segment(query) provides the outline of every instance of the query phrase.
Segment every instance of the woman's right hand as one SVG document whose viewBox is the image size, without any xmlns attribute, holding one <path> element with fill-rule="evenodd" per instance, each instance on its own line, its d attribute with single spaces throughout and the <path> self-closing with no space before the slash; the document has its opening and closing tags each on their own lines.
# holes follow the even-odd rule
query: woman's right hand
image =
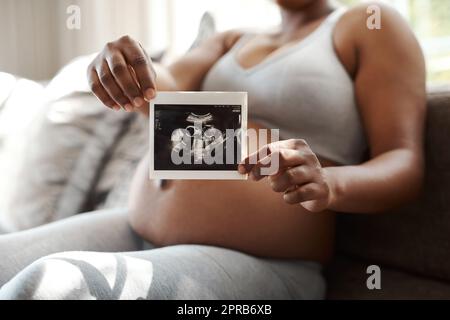
<svg viewBox="0 0 450 320">
<path fill-rule="evenodd" d="M 153 67 L 152 62 L 139 42 L 134 40 L 128 36 L 124 36 L 115 41 L 107 43 L 103 49 L 96 57 L 89 66 L 87 73 L 89 85 L 92 91 L 104 105 L 113 109 L 118 110 L 122 107 L 127 111 L 132 111 L 136 108 L 148 107 L 148 101 L 156 96 L 156 73 Z"/>
</svg>

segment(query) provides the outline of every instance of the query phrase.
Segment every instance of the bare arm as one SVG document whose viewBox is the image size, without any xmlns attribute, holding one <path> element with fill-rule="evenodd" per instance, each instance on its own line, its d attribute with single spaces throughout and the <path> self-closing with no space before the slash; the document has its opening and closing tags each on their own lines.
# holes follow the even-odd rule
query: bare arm
<svg viewBox="0 0 450 320">
<path fill-rule="evenodd" d="M 284 141 L 270 147 L 272 153 L 280 157 L 280 172 L 268 178 L 275 191 L 284 193 L 285 201 L 292 204 L 300 204 L 312 211 L 320 211 L 328 209 L 340 212 L 370 213 L 383 211 L 404 203 L 416 197 L 421 189 L 424 172 L 423 140 L 425 116 L 425 73 L 424 60 L 419 46 L 410 29 L 399 15 L 391 9 L 382 5 L 382 30 L 370 30 L 366 28 L 366 5 L 351 10 L 348 14 L 351 41 L 356 56 L 355 85 L 356 97 L 365 128 L 369 144 L 371 159 L 360 165 L 322 168 L 318 160 L 305 141 L 301 140 Z M 261 177 L 259 170 L 262 164 L 251 166 L 240 166 L 240 172 L 251 172 L 258 181 Z"/>
<path fill-rule="evenodd" d="M 115 41 L 108 43 L 90 65 L 88 69 L 88 79 L 93 93 L 108 107 L 118 110 L 122 108 L 128 111 L 138 110 L 148 116 L 148 101 L 155 96 L 157 90 L 165 91 L 186 90 L 194 91 L 199 89 L 205 75 L 218 59 L 229 50 L 240 36 L 240 32 L 234 31 L 220 33 L 207 40 L 198 47 L 192 50 L 174 63 L 167 67 L 153 63 L 139 43 L 127 36 L 121 38 Z"/>
<path fill-rule="evenodd" d="M 355 81 L 356 96 L 366 130 L 372 159 L 359 166 L 338 167 L 325 169 L 330 178 L 335 195 L 329 207 L 337 211 L 358 212 L 373 212 L 382 211 L 404 203 L 417 196 L 421 188 L 424 172 L 423 142 L 426 104 L 425 67 L 421 49 L 409 28 L 400 16 L 390 8 L 382 7 L 382 29 L 377 31 L 365 29 L 355 35 L 355 43 L 358 53 L 359 65 Z"/>
</svg>

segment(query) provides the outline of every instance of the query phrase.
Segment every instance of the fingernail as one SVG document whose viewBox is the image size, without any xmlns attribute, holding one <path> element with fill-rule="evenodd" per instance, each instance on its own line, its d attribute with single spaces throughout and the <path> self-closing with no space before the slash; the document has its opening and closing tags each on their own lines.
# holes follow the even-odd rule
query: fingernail
<svg viewBox="0 0 450 320">
<path fill-rule="evenodd" d="M 136 97 L 133 99 L 133 103 L 135 107 L 141 107 L 144 102 L 144 100 L 140 97 Z"/>
<path fill-rule="evenodd" d="M 145 93 L 145 97 L 147 100 L 148 101 L 154 97 L 155 95 L 155 90 L 152 88 L 150 88 L 146 90 Z"/>
<path fill-rule="evenodd" d="M 126 111 L 130 112 L 133 111 L 133 106 L 130 104 L 126 104 L 124 107 Z"/>
<path fill-rule="evenodd" d="M 117 111 L 121 109 L 120 106 L 116 105 L 115 104 L 112 108 L 116 111 Z"/>
</svg>

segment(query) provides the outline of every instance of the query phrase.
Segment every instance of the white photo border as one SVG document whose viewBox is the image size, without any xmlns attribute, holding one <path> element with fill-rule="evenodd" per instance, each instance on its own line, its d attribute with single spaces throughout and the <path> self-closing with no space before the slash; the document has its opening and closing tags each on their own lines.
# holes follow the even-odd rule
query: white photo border
<svg viewBox="0 0 450 320">
<path fill-rule="evenodd" d="M 241 159 L 237 159 L 238 163 L 247 156 L 247 92 L 224 92 L 202 91 L 195 92 L 179 91 L 173 91 L 171 92 L 158 92 L 156 97 L 150 101 L 149 118 L 149 136 L 150 150 L 149 165 L 149 179 L 152 180 L 158 179 L 191 180 L 209 179 L 214 180 L 247 180 L 248 174 L 241 174 L 236 170 L 211 170 L 206 171 L 200 170 L 154 170 L 154 147 L 155 143 L 154 126 L 154 109 L 155 104 L 204 105 L 241 105 Z"/>
</svg>

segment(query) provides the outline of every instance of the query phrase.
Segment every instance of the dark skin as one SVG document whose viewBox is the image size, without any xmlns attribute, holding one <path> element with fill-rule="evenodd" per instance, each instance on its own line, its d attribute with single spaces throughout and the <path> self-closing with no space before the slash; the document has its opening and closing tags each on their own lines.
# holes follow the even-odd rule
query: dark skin
<svg viewBox="0 0 450 320">
<path fill-rule="evenodd" d="M 424 175 L 423 138 L 425 115 L 425 65 L 421 50 L 413 34 L 399 14 L 389 7 L 379 4 L 382 11 L 382 30 L 369 30 L 366 26 L 366 4 L 351 8 L 338 22 L 333 37 L 336 53 L 354 82 L 355 96 L 370 148 L 370 157 L 365 163 L 352 166 L 340 166 L 316 155 L 302 138 L 279 142 L 265 147 L 270 152 L 267 160 L 276 155 L 280 160 L 281 168 L 267 179 L 273 192 L 279 193 L 285 203 L 296 206 L 299 216 L 313 211 L 320 215 L 337 212 L 373 213 L 385 211 L 414 199 L 420 191 Z M 215 36 L 168 67 L 153 64 L 137 42 L 127 37 L 108 44 L 89 67 L 89 79 L 93 91 L 104 104 L 111 108 L 133 110 L 148 114 L 148 101 L 153 98 L 158 90 L 199 90 L 205 75 L 218 59 L 230 49 L 242 34 L 238 31 L 229 31 Z M 334 8 L 329 0 L 278 0 L 283 20 L 280 29 L 268 34 L 261 34 L 250 40 L 237 54 L 238 63 L 245 68 L 255 66 L 270 55 L 276 55 L 312 32 Z M 249 165 L 244 163 L 238 169 L 255 180 L 264 179 L 259 170 L 263 164 Z M 318 245 L 306 253 L 285 253 L 286 257 L 293 256 L 323 260 L 317 252 L 325 245 Z M 233 243 L 232 247 L 253 253 L 258 252 L 258 248 L 243 248 Z M 174 241 L 162 241 L 168 243 L 185 241 L 178 239 Z M 206 236 L 199 241 L 208 242 Z"/>
</svg>

